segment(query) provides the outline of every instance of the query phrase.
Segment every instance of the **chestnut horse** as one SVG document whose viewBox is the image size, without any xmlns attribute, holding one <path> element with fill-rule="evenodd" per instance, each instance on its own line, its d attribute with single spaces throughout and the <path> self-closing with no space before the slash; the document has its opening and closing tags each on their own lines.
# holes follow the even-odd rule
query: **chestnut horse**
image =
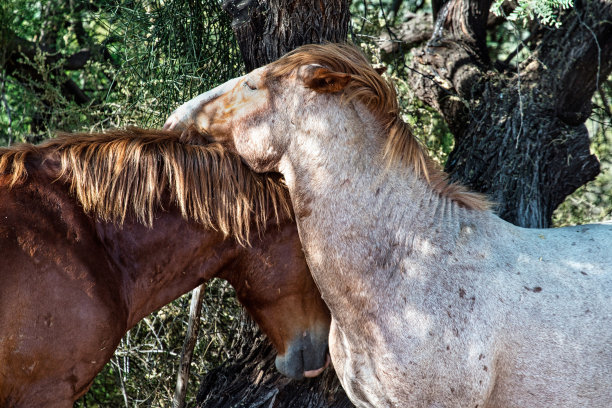
<svg viewBox="0 0 612 408">
<path fill-rule="evenodd" d="M 194 127 L 237 152 L 255 171 L 279 171 L 285 176 L 310 270 L 332 315 L 330 352 L 336 372 L 351 401 L 361 407 L 612 407 L 612 225 L 604 224 L 531 231 L 511 225 L 493 214 L 484 199 L 460 186 L 449 184 L 401 119 L 395 89 L 374 70 L 364 56 L 352 46 L 331 44 L 305 46 L 275 62 L 200 96 L 178 108 L 166 123 L 165 128 Z"/>
<path fill-rule="evenodd" d="M 27 144 L 0 149 L 0 373 L 0 407 L 69 407 L 88 390 L 95 376 L 110 359 L 122 336 L 143 317 L 213 277 L 225 278 L 236 288 L 237 296 L 278 350 L 276 365 L 282 373 L 295 378 L 318 375 L 326 361 L 329 314 L 307 269 L 284 185 L 278 178 L 261 177 L 248 170 L 237 157 L 214 144 L 203 145 L 195 134 L 180 138 L 180 133 L 133 129 L 102 134 L 63 135 L 37 146 Z"/>
</svg>

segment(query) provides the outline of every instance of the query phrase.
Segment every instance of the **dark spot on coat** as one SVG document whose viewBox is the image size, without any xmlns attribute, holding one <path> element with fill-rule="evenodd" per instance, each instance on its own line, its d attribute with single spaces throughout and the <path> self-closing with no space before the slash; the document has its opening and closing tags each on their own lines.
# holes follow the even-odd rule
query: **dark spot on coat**
<svg viewBox="0 0 612 408">
<path fill-rule="evenodd" d="M 464 298 L 466 293 L 464 289 L 462 288 L 459 289 L 459 294 L 460 298 Z"/>
<path fill-rule="evenodd" d="M 538 293 L 542 291 L 542 288 L 538 286 L 537 286 L 533 288 L 531 288 L 524 286 L 524 290 L 525 288 L 526 290 L 534 292 L 534 293 Z"/>
<path fill-rule="evenodd" d="M 588 275 L 586 272 L 582 271 L 580 271 L 581 274 L 586 276 L 587 275 Z"/>
</svg>

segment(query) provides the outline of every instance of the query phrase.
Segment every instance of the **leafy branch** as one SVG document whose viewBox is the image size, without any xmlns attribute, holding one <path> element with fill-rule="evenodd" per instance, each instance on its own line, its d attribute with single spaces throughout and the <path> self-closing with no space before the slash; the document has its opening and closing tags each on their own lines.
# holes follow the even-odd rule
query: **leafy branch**
<svg viewBox="0 0 612 408">
<path fill-rule="evenodd" d="M 573 7 L 573 0 L 518 0 L 518 5 L 507 17 L 508 20 L 513 21 L 523 20 L 523 22 L 537 18 L 539 22 L 545 25 L 553 26 L 557 28 L 561 26 L 561 22 L 558 15 L 563 11 Z M 496 15 L 501 17 L 504 13 L 501 7 L 505 0 L 495 0 L 492 6 L 492 12 Z"/>
</svg>

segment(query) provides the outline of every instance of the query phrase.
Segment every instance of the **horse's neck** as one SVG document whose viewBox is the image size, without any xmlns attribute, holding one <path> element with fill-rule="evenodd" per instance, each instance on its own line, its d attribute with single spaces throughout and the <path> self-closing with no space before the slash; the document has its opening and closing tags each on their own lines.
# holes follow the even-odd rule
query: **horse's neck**
<svg viewBox="0 0 612 408">
<path fill-rule="evenodd" d="M 91 223 L 83 227 L 96 236 L 101 244 L 109 262 L 109 273 L 124 286 L 121 289 L 128 311 L 128 322 L 129 328 L 144 317 L 183 294 L 221 273 L 224 267 L 242 253 L 243 248 L 238 245 L 234 239 L 225 239 L 222 233 L 205 228 L 183 218 L 178 210 L 167 199 L 165 205 L 166 211 L 158 210 L 152 228 L 147 227 L 128 216 L 122 225 L 99 220 L 94 216 L 87 216 Z M 39 159 L 31 159 L 28 168 L 30 182 L 40 183 L 41 187 L 61 197 L 61 201 L 75 205 L 61 207 L 65 211 L 82 211 L 74 195 L 69 192 L 71 180 L 69 174 L 57 179 L 60 169 L 60 164 L 57 152 L 47 152 Z M 54 183 L 45 183 L 44 180 L 58 181 Z"/>
<path fill-rule="evenodd" d="M 60 164 L 58 154 L 49 151 L 40 157 L 34 156 L 27 161 L 28 176 L 26 182 L 32 184 L 32 188 L 44 197 L 44 204 L 61 213 L 60 217 L 79 229 L 80 233 L 93 235 L 107 255 L 109 279 L 114 279 L 123 285 L 117 295 L 124 297 L 129 316 L 128 321 L 130 327 L 142 318 L 202 283 L 219 276 L 238 286 L 242 283 L 239 276 L 226 266 L 245 254 L 245 249 L 232 238 L 226 238 L 223 234 L 201 226 L 192 221 L 185 220 L 180 213 L 169 201 L 164 204 L 166 211 L 158 210 L 152 228 L 145 226 L 128 216 L 124 224 L 120 226 L 111 222 L 104 222 L 82 212 L 82 208 L 75 196 L 70 193 L 70 176 L 66 175 L 58 179 Z"/>
<path fill-rule="evenodd" d="M 185 221 L 178 212 L 170 210 L 169 212 L 160 212 L 151 229 L 137 222 L 128 220 L 120 227 L 101 221 L 96 222 L 96 232 L 105 247 L 113 267 L 121 274 L 130 314 L 130 326 L 160 307 L 219 274 L 223 267 L 233 260 L 239 253 L 240 249 L 232 238 L 225 240 L 222 234 L 201 227 L 192 222 Z"/>
<path fill-rule="evenodd" d="M 382 292 L 400 275 L 397 271 L 408 258 L 418 263 L 426 258 L 443 254 L 455 243 L 462 224 L 478 223 L 480 215 L 461 208 L 447 197 L 442 197 L 423 179 L 414 175 L 409 167 L 399 164 L 387 168 L 380 153 L 381 145 L 379 138 L 361 133 L 354 136 L 335 136 L 333 140 L 323 137 L 309 139 L 303 143 L 293 143 L 281 163 L 280 169 L 286 177 L 299 226 L 300 234 L 314 278 L 332 311 L 350 310 L 345 303 L 377 302 L 376 296 L 385 296 Z M 368 293 L 369 299 L 361 299 L 364 293 Z M 351 131 L 361 132 L 359 128 Z"/>
<path fill-rule="evenodd" d="M 463 213 L 449 198 L 443 197 L 421 177 L 415 175 L 410 166 L 399 163 L 387 165 L 381 152 L 384 138 L 376 134 L 376 130 L 360 124 L 341 133 L 333 130 L 327 134 L 318 135 L 310 129 L 291 139 L 298 141 L 292 143 L 280 163 L 279 170 L 284 174 L 300 226 L 309 229 L 303 233 L 325 232 L 326 237 L 357 237 L 364 232 L 373 233 L 383 230 L 412 230 L 422 225 L 442 231 L 456 225 Z"/>
</svg>

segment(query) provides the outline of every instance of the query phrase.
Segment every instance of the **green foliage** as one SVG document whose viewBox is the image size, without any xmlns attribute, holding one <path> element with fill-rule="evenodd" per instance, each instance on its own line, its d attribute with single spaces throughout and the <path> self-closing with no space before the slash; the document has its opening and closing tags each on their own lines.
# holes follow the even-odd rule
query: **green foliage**
<svg viewBox="0 0 612 408">
<path fill-rule="evenodd" d="M 176 0 L 162 3 L 152 2 L 120 2 L 114 10 L 109 26 L 109 36 L 118 37 L 120 41 L 114 43 L 112 52 L 123 61 L 121 69 L 115 72 L 115 80 L 121 84 L 126 104 L 123 108 L 132 116 L 135 110 L 139 110 L 138 123 L 159 126 L 179 101 L 186 100 L 239 74 L 244 70 L 230 26 L 229 17 L 221 11 L 218 3 L 213 0 L 187 2 Z"/>
<path fill-rule="evenodd" d="M 518 4 L 510 14 L 506 18 L 511 21 L 530 20 L 536 18 L 543 24 L 558 27 L 562 24 L 559 18 L 560 12 L 573 7 L 573 0 L 518 0 Z M 499 16 L 503 15 L 502 6 L 505 0 L 495 0 L 492 6 L 493 13 Z"/>
<path fill-rule="evenodd" d="M 25 67 L 20 74 L 7 76 L 4 69 L 1 84 L 3 100 L 0 116 L 0 142 L 39 140 L 58 130 L 71 131 L 95 131 L 134 124 L 145 127 L 162 125 L 163 119 L 178 103 L 243 72 L 243 66 L 228 18 L 216 0 L 187 2 L 181 1 L 134 0 L 129 2 L 112 0 L 94 0 L 87 2 L 66 2 L 55 0 L 40 2 L 24 0 L 8 0 L 3 19 L 6 23 L 3 38 L 16 37 L 40 46 L 32 56 L 22 51 L 18 60 Z M 90 50 L 92 55 L 83 67 L 76 69 L 65 68 L 67 59 L 82 49 Z M 62 85 L 71 79 L 89 99 L 87 103 L 77 103 Z M 5 50 L 6 42 L 0 42 Z"/>
<path fill-rule="evenodd" d="M 74 32 L 65 27 L 65 23 L 75 16 L 65 2 L 35 2 L 20 0 L 8 0 L 7 5 L 5 35 L 0 43 L 2 50 L 6 53 L 6 44 L 10 39 L 19 38 L 26 42 L 25 48 L 32 48 L 31 53 L 22 48 L 17 60 L 24 66 L 21 72 L 8 76 L 2 71 L 3 108 L 0 112 L 0 141 L 8 142 L 29 139 L 33 134 L 38 136 L 34 141 L 49 136 L 51 130 L 59 129 L 72 130 L 81 129 L 105 116 L 106 112 L 99 107 L 96 96 L 108 88 L 108 81 L 103 74 L 113 68 L 109 66 L 100 66 L 101 60 L 93 60 L 84 70 L 64 73 L 62 69 L 68 55 L 75 53 L 80 49 L 80 44 L 75 38 Z M 66 80 L 73 80 L 95 97 L 90 105 L 79 105 L 67 96 L 60 85 Z M 42 45 L 35 48 L 34 44 Z"/>
</svg>

